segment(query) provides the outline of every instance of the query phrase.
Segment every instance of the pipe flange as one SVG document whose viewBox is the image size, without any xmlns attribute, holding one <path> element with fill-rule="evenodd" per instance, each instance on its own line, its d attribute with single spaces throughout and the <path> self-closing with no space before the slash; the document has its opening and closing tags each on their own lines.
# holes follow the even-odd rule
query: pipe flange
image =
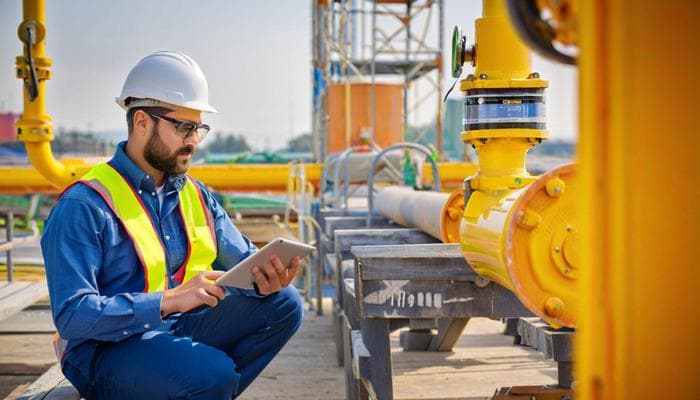
<svg viewBox="0 0 700 400">
<path fill-rule="evenodd" d="M 521 193 L 512 208 L 509 217 L 505 242 L 506 269 L 516 294 L 526 307 L 534 312 L 541 318 L 554 325 L 571 327 L 575 326 L 578 297 L 576 286 L 579 273 L 579 234 L 575 228 L 578 224 L 576 189 L 580 183 L 580 179 L 576 173 L 573 165 L 565 165 L 556 168 L 541 176 Z"/>
<path fill-rule="evenodd" d="M 569 279 L 578 279 L 578 257 L 580 245 L 580 235 L 576 229 L 571 225 L 567 225 L 558 229 L 553 236 L 550 246 L 550 256 L 557 270 L 565 277 Z"/>
</svg>

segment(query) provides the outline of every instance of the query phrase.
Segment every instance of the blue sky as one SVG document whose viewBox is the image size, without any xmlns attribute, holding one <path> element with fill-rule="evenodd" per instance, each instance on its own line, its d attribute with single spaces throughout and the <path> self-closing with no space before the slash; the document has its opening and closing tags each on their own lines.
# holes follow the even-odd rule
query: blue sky
<svg viewBox="0 0 700 400">
<path fill-rule="evenodd" d="M 142 57 L 156 50 L 178 50 L 192 56 L 201 66 L 209 81 L 211 102 L 221 113 L 205 117 L 206 121 L 218 130 L 241 132 L 257 147 L 282 147 L 290 136 L 310 130 L 311 74 L 311 1 L 307 0 L 199 0 L 138 1 L 76 0 L 66 1 L 48 0 L 47 4 L 48 54 L 53 59 L 52 78 L 48 84 L 47 106 L 55 127 L 116 131 L 125 129 L 123 112 L 114 102 L 129 69 Z M 577 132 L 576 72 L 574 68 L 550 63 L 534 56 L 532 67 L 551 83 L 547 94 L 549 127 L 552 138 L 575 140 Z M 14 58 L 22 52 L 16 32 L 22 13 L 20 0 L 0 0 L 0 111 L 21 111 L 21 83 L 14 75 Z M 473 39 L 473 21 L 481 14 L 481 0 L 445 0 L 445 43 L 448 47 L 454 24 L 461 24 L 466 35 Z M 447 88 L 453 80 L 445 70 L 444 81 Z M 449 60 L 449 48 L 445 48 L 445 58 Z"/>
</svg>

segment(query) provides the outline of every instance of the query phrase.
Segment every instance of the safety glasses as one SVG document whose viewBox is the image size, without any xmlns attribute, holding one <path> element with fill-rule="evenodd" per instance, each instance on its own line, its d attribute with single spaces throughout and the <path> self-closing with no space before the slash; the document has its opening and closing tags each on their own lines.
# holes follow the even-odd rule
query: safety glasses
<svg viewBox="0 0 700 400">
<path fill-rule="evenodd" d="M 176 134 L 184 140 L 188 139 L 196 133 L 197 137 L 200 142 L 206 137 L 210 130 L 209 125 L 203 124 L 199 124 L 199 125 L 189 121 L 184 121 L 164 116 L 153 114 L 147 114 L 150 116 L 161 120 L 167 122 L 172 123 L 176 128 Z"/>
</svg>

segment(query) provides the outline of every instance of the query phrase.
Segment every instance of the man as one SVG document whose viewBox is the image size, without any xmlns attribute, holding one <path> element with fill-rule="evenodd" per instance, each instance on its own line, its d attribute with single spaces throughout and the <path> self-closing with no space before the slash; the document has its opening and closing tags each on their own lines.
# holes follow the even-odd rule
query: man
<svg viewBox="0 0 700 400">
<path fill-rule="evenodd" d="M 290 283 L 300 267 L 296 258 L 286 267 L 275 257 L 253 269 L 256 284 L 255 291 L 220 287 L 213 282 L 225 271 L 257 250 L 235 227 L 225 212 L 203 185 L 186 176 L 194 151 L 210 129 L 201 122 L 201 112 L 217 112 L 208 103 L 208 86 L 200 67 L 188 56 L 175 52 L 157 52 L 142 59 L 129 73 L 117 102 L 127 111 L 128 140 L 119 144 L 112 161 L 97 166 L 63 193 L 47 220 L 41 244 L 45 261 L 54 322 L 62 338 L 68 340 L 61 362 L 64 374 L 85 399 L 231 399 L 241 393 L 280 350 L 301 324 L 302 310 L 300 296 Z"/>
</svg>

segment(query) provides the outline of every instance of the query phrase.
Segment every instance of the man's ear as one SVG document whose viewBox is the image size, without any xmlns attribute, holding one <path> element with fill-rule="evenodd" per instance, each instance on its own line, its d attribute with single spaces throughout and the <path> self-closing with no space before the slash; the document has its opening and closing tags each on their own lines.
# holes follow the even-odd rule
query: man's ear
<svg viewBox="0 0 700 400">
<path fill-rule="evenodd" d="M 141 110 L 137 110 L 134 114 L 133 119 L 133 129 L 136 134 L 143 135 L 147 134 L 150 130 L 153 122 L 151 118 L 147 115 L 145 111 Z"/>
</svg>

